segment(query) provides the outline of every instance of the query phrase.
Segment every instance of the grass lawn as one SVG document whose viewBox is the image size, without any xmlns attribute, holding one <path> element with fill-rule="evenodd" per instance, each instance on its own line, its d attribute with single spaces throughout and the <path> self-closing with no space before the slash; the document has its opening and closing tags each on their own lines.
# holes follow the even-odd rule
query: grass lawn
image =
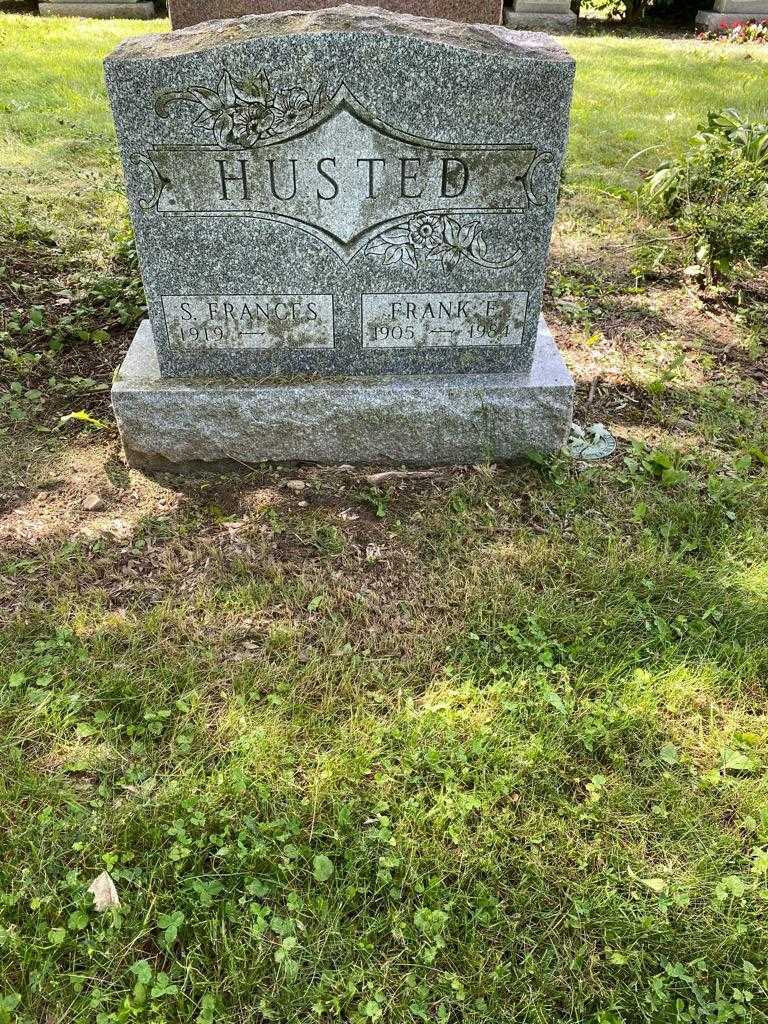
<svg viewBox="0 0 768 1024">
<path fill-rule="evenodd" d="M 366 470 L 268 467 L 241 478 L 151 479 L 125 471 L 108 403 L 110 375 L 141 316 L 142 303 L 99 60 L 122 37 L 165 25 L 55 21 L 0 15 L 0 875 L 0 1022 L 412 1024 L 670 1024 L 768 1021 L 768 486 L 766 276 L 729 290 L 698 293 L 675 272 L 677 239 L 644 219 L 631 195 L 646 168 L 679 151 L 709 107 L 735 106 L 756 117 L 768 115 L 768 55 L 760 50 L 635 35 L 569 38 L 579 65 L 568 176 L 557 224 L 546 312 L 578 382 L 578 420 L 605 422 L 620 440 L 613 461 L 586 469 L 567 462 L 436 470 L 431 476 L 372 483 Z M 87 888 L 105 868 L 115 881 L 121 907 L 97 914 Z"/>
</svg>

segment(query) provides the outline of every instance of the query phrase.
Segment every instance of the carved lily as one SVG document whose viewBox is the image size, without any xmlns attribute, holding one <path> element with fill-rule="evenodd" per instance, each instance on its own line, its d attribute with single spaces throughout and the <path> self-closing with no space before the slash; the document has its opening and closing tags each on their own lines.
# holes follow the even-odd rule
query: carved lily
<svg viewBox="0 0 768 1024">
<path fill-rule="evenodd" d="M 269 102 L 270 98 L 270 83 L 263 71 L 247 84 L 235 81 L 226 70 L 221 77 L 216 90 L 203 86 L 193 86 L 186 90 L 165 93 L 156 103 L 156 111 L 162 117 L 169 116 L 171 106 L 178 102 L 188 102 L 204 108 L 192 125 L 213 132 L 219 146 L 224 147 L 233 143 L 248 146 L 268 131 L 274 118 Z"/>
<path fill-rule="evenodd" d="M 312 116 L 313 110 L 313 105 L 308 93 L 304 89 L 298 88 L 292 88 L 277 93 L 274 98 L 274 111 L 275 121 L 282 131 L 288 131 L 302 124 Z"/>
<path fill-rule="evenodd" d="M 233 116 L 233 123 L 230 133 L 232 139 L 240 145 L 246 147 L 252 146 L 256 141 L 269 133 L 275 119 L 274 109 L 261 103 L 252 103 L 237 108 Z"/>
<path fill-rule="evenodd" d="M 462 227 L 459 223 L 449 218 L 445 218 L 444 232 L 445 244 L 441 249 L 432 251 L 427 259 L 441 259 L 444 271 L 452 271 L 456 266 L 461 258 L 465 257 L 474 262 L 482 262 L 487 249 L 479 224 L 475 222 Z"/>
<path fill-rule="evenodd" d="M 311 98 L 304 88 L 289 88 L 275 93 L 265 72 L 261 70 L 244 81 L 237 81 L 227 70 L 223 73 L 215 90 L 205 86 L 192 86 L 182 91 L 167 92 L 159 97 L 155 106 L 158 115 L 165 118 L 170 116 L 170 109 L 176 103 L 189 103 L 203 108 L 192 125 L 212 133 L 221 148 L 236 146 L 246 148 L 267 137 L 288 134 L 317 114 L 329 100 L 322 84 Z"/>
</svg>

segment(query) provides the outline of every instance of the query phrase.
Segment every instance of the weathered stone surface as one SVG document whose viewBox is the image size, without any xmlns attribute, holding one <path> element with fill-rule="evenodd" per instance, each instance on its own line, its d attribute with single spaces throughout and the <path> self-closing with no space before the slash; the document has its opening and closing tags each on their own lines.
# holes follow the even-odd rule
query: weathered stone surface
<svg viewBox="0 0 768 1024">
<path fill-rule="evenodd" d="M 88 2 L 88 0 L 57 0 L 57 2 L 40 2 L 39 7 L 39 15 L 45 17 L 79 17 L 105 19 L 116 18 L 151 20 L 155 16 L 154 0 L 138 0 L 138 2 L 105 0 L 98 2 Z"/>
<path fill-rule="evenodd" d="M 576 14 L 552 14 L 541 12 L 520 13 L 506 9 L 504 16 L 504 23 L 507 28 L 522 31 L 543 31 L 562 34 L 572 32 L 577 24 Z"/>
<path fill-rule="evenodd" d="M 716 0 L 713 4 L 713 10 L 716 12 L 746 16 L 748 18 L 757 15 L 768 16 L 768 0 Z"/>
<path fill-rule="evenodd" d="M 730 27 L 748 21 L 768 21 L 768 0 L 715 0 L 712 10 L 702 10 L 697 13 L 696 24 L 699 29 L 710 31 L 723 27 Z"/>
<path fill-rule="evenodd" d="M 550 236 L 567 133 L 574 64 L 567 52 L 547 36 L 399 15 L 372 8 L 344 6 L 311 13 L 286 13 L 215 22 L 169 34 L 139 37 L 125 42 L 107 59 L 106 70 L 160 367 L 164 376 L 262 377 L 293 373 L 360 375 L 446 373 L 490 374 L 528 369 L 533 357 Z"/>
<path fill-rule="evenodd" d="M 716 11 L 699 11 L 696 18 L 696 28 L 705 31 L 712 31 L 722 27 L 730 27 L 750 21 L 768 21 L 768 0 L 762 11 L 747 13 L 724 13 Z"/>
<path fill-rule="evenodd" d="M 569 0 L 515 0 L 511 6 L 513 10 L 519 13 L 528 13 L 571 14 L 571 10 Z"/>
<path fill-rule="evenodd" d="M 506 6 L 504 12 L 504 24 L 509 28 L 521 30 L 564 32 L 572 31 L 577 22 L 576 15 L 571 11 L 569 0 L 514 0 L 513 4 Z"/>
<path fill-rule="evenodd" d="M 574 385 L 542 318 L 530 370 L 518 373 L 391 376 L 277 383 L 178 380 L 161 377 L 149 321 L 142 324 L 113 385 L 113 403 L 129 464 L 142 469 L 192 469 L 206 464 L 219 469 L 266 460 L 359 464 L 432 465 L 518 458 L 534 451 L 555 452 L 564 444 L 569 429 Z"/>
<path fill-rule="evenodd" d="M 266 14 L 297 9 L 297 0 L 169 0 L 169 11 L 173 29 L 179 29 L 213 19 L 235 18 L 250 14 Z M 441 18 L 459 22 L 501 24 L 503 0 L 378 0 L 375 6 L 401 13 L 416 14 L 423 17 Z M 301 0 L 300 10 L 315 10 L 335 6 L 334 0 Z"/>
</svg>

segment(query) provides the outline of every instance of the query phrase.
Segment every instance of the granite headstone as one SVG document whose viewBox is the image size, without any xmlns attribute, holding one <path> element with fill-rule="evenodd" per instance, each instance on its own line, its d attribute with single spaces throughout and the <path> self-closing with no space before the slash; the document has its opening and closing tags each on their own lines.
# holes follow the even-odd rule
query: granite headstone
<svg viewBox="0 0 768 1024">
<path fill-rule="evenodd" d="M 178 29 L 213 19 L 234 18 L 250 14 L 270 14 L 281 11 L 300 9 L 306 11 L 335 6 L 333 0 L 302 0 L 297 6 L 297 0 L 169 0 L 168 4 L 172 27 Z M 379 0 L 377 6 L 397 12 L 417 14 L 423 17 L 435 17 L 462 22 L 500 24 L 503 0 Z"/>
<path fill-rule="evenodd" d="M 697 27 L 709 31 L 716 30 L 723 27 L 729 28 L 739 24 L 747 23 L 751 21 L 768 23 L 768 0 L 714 0 L 713 10 L 702 10 L 698 12 L 696 20 Z"/>
<path fill-rule="evenodd" d="M 570 0 L 511 0 L 504 8 L 504 24 L 510 28 L 554 32 L 570 32 L 576 27 L 577 19 L 570 6 Z"/>
<path fill-rule="evenodd" d="M 155 7 L 154 0 L 49 0 L 41 0 L 38 6 L 38 12 L 41 17 L 73 17 L 103 19 L 151 19 L 155 17 Z"/>
<path fill-rule="evenodd" d="M 556 448 L 570 415 L 571 383 L 540 317 L 545 268 L 566 139 L 574 66 L 569 54 L 548 37 L 346 6 L 315 12 L 254 16 L 126 41 L 106 60 L 106 75 L 123 161 L 151 325 L 141 331 L 128 367 L 144 381 L 139 400 L 123 376 L 114 396 L 127 451 L 147 451 L 145 397 L 158 387 L 157 407 L 182 393 L 186 426 L 163 446 L 162 436 L 172 430 L 167 409 L 157 415 L 156 453 L 172 461 L 284 458 L 348 461 L 450 461 L 518 454 L 527 447 Z M 546 431 L 503 428 L 504 415 L 476 428 L 475 444 L 450 441 L 462 429 L 450 420 L 465 404 L 453 398 L 441 424 L 439 386 L 470 387 L 477 414 L 484 380 L 520 412 L 520 389 L 541 389 L 550 370 L 556 395 Z M 361 443 L 367 399 L 376 409 L 371 431 L 397 435 L 374 388 L 396 374 L 393 415 L 418 406 L 439 420 L 422 443 Z M 254 407 L 297 407 L 296 376 L 313 379 L 300 430 L 285 423 L 283 445 L 263 422 L 254 435 Z M 345 398 L 337 383 L 333 394 L 342 414 L 331 442 L 292 444 L 291 437 L 319 435 L 307 411 L 314 400 L 318 419 L 334 420 L 330 399 L 317 380 L 364 378 L 367 386 Z M 197 390 L 198 420 L 223 419 L 218 395 L 224 387 L 230 422 L 216 442 L 200 441 L 204 425 L 188 426 L 190 392 L 172 382 L 206 380 Z M 270 389 L 268 402 L 246 400 L 227 380 Z M 140 445 L 130 438 L 129 418 L 143 433 Z M 412 375 L 413 396 L 406 402 L 402 388 Z"/>
</svg>

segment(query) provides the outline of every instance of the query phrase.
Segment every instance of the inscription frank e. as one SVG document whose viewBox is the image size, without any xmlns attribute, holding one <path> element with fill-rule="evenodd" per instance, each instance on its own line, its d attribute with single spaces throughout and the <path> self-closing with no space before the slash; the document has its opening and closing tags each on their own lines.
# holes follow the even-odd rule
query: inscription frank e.
<svg viewBox="0 0 768 1024">
<path fill-rule="evenodd" d="M 178 349 L 212 349 L 281 348 L 299 349 L 332 348 L 334 343 L 333 300 L 331 295 L 277 295 L 187 295 L 163 296 L 163 307 L 170 345 Z"/>
<path fill-rule="evenodd" d="M 482 292 L 484 293 L 365 294 L 362 298 L 362 335 L 364 348 L 402 348 L 516 346 L 521 344 L 528 301 L 528 292 Z"/>
</svg>

